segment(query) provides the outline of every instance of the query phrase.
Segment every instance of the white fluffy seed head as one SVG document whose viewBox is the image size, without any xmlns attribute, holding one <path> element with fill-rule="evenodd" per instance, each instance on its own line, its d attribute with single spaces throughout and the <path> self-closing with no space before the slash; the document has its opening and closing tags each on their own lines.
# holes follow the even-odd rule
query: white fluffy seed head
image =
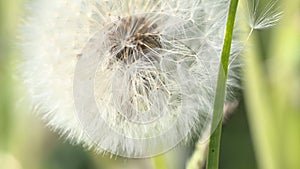
<svg viewBox="0 0 300 169">
<path fill-rule="evenodd" d="M 210 126 L 219 59 L 222 42 L 228 4 L 226 0 L 195 0 L 191 1 L 179 0 L 136 0 L 56 0 L 48 1 L 38 0 L 30 5 L 30 16 L 22 29 L 22 50 L 23 56 L 21 70 L 33 104 L 41 116 L 47 121 L 49 125 L 77 143 L 83 143 L 88 147 L 92 147 L 101 152 L 106 151 L 118 155 L 137 158 L 151 156 L 168 150 L 181 142 L 186 142 L 194 133 L 204 140 L 208 138 L 207 132 Z M 240 66 L 238 59 L 232 59 L 230 66 L 227 95 L 231 98 L 232 89 L 239 86 L 237 82 L 238 76 L 234 70 Z M 238 43 L 233 45 L 231 58 L 236 58 L 240 49 Z"/>
</svg>

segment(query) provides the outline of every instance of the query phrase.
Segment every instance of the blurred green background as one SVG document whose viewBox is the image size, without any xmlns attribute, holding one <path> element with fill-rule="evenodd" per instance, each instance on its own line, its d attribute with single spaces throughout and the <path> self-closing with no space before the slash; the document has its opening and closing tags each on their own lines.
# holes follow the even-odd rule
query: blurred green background
<svg viewBox="0 0 300 169">
<path fill-rule="evenodd" d="M 221 144 L 220 169 L 254 169 L 258 168 L 265 169 L 300 169 L 300 147 L 300 1 L 292 0 L 286 0 L 284 5 L 284 17 L 277 27 L 270 30 L 256 31 L 250 40 L 253 45 L 247 47 L 245 59 L 247 63 L 245 67 L 243 84 L 244 88 L 238 108 L 229 118 L 223 128 Z M 91 151 L 87 151 L 80 146 L 73 145 L 61 138 L 54 132 L 50 131 L 40 119 L 32 114 L 24 96 L 24 90 L 15 74 L 15 67 L 19 54 L 17 48 L 17 27 L 22 21 L 25 0 L 0 0 L 0 7 L 0 169 L 116 169 L 120 168 L 137 169 L 143 169 L 152 168 L 153 164 L 151 160 L 138 160 L 112 159 L 103 155 L 98 155 Z M 183 169 L 193 150 L 193 145 L 185 147 L 178 148 L 158 158 L 164 162 L 154 164 L 155 168 Z"/>
</svg>

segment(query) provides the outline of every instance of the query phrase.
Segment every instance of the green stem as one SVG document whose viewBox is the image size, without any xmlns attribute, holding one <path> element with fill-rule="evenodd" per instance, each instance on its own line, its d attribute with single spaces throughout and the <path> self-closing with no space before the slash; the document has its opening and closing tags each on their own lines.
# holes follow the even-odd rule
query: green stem
<svg viewBox="0 0 300 169">
<path fill-rule="evenodd" d="M 159 155 L 157 156 L 152 158 L 153 169 L 167 169 L 167 165 L 166 163 L 163 155 Z"/>
<path fill-rule="evenodd" d="M 210 139 L 208 155 L 206 169 L 218 169 L 219 163 L 219 151 L 222 127 L 223 109 L 225 97 L 226 82 L 228 71 L 228 64 L 230 53 L 232 38 L 233 31 L 235 18 L 238 2 L 238 0 L 230 0 L 230 4 L 226 23 L 225 34 L 221 56 L 221 62 L 219 68 L 216 92 L 214 103 L 213 117 L 211 130 L 212 134 Z M 213 127 L 216 126 L 216 128 Z"/>
</svg>

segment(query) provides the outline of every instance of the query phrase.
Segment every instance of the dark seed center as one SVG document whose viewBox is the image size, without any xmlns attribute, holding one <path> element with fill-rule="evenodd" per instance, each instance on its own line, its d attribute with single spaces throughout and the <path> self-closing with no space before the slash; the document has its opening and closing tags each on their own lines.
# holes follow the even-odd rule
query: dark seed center
<svg viewBox="0 0 300 169">
<path fill-rule="evenodd" d="M 160 36 L 156 29 L 157 25 L 153 22 L 151 22 L 144 17 L 127 17 L 129 18 L 124 18 L 115 24 L 113 26 L 112 30 L 109 34 L 109 40 L 111 44 L 110 52 L 118 60 L 124 61 L 126 63 L 132 63 L 139 59 L 151 51 L 155 50 L 157 48 L 162 48 L 161 42 L 160 40 Z"/>
</svg>

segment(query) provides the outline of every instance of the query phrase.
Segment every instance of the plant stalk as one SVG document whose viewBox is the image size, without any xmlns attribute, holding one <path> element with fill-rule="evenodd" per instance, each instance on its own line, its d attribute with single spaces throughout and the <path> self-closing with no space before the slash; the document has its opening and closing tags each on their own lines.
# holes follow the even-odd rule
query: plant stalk
<svg viewBox="0 0 300 169">
<path fill-rule="evenodd" d="M 221 56 L 221 60 L 220 62 L 218 75 L 216 91 L 214 103 L 213 118 L 212 120 L 211 131 L 212 134 L 210 138 L 208 154 L 206 169 L 218 169 L 219 163 L 219 151 L 222 127 L 223 109 L 225 97 L 226 82 L 227 78 L 228 70 L 228 64 L 230 53 L 232 38 L 233 31 L 235 18 L 238 4 L 238 0 L 230 0 L 230 3 L 226 23 L 225 34 Z M 216 126 L 216 128 L 213 127 Z"/>
</svg>

